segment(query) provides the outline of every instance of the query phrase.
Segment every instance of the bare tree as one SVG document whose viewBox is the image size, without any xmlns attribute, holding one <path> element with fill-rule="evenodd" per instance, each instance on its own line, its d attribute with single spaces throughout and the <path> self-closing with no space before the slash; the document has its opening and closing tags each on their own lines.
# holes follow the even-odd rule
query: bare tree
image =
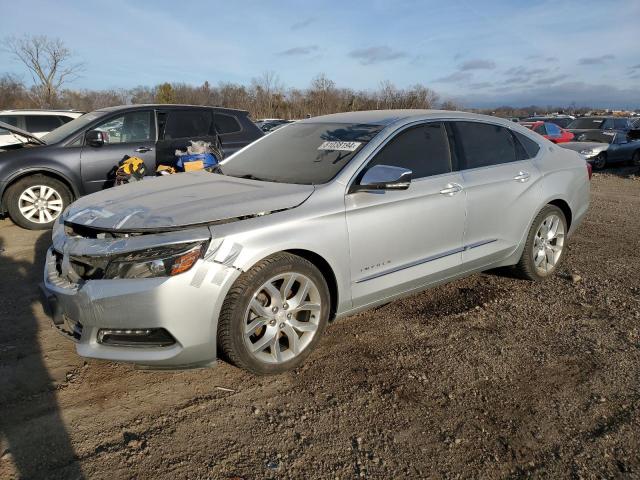
<svg viewBox="0 0 640 480">
<path fill-rule="evenodd" d="M 72 63 L 73 54 L 60 39 L 54 39 L 44 36 L 32 36 L 26 35 L 22 37 L 9 37 L 4 41 L 6 50 L 26 66 L 32 77 L 34 85 L 33 90 L 37 100 L 41 107 L 50 107 L 54 106 L 58 92 L 64 84 L 74 80 L 83 68 L 83 63 Z"/>
</svg>

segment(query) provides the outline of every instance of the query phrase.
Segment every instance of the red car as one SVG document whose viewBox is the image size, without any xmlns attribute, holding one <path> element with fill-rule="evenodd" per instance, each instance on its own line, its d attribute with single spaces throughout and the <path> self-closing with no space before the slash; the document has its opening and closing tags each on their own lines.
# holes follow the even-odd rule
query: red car
<svg viewBox="0 0 640 480">
<path fill-rule="evenodd" d="M 551 122 L 537 121 L 535 122 L 523 122 L 522 125 L 543 136 L 554 143 L 563 143 L 572 141 L 575 135 Z"/>
</svg>

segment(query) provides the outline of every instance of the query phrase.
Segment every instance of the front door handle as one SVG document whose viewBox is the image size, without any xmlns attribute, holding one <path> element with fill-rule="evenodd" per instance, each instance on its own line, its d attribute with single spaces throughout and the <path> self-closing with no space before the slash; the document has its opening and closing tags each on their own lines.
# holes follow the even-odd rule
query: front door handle
<svg viewBox="0 0 640 480">
<path fill-rule="evenodd" d="M 526 182 L 530 179 L 530 175 L 529 172 L 521 171 L 519 171 L 517 175 L 512 178 L 517 181 L 522 183 Z"/>
<path fill-rule="evenodd" d="M 144 153 L 148 152 L 152 150 L 152 148 L 144 146 L 143 146 L 135 149 L 135 152 L 140 153 Z"/>
<path fill-rule="evenodd" d="M 448 183 L 444 189 L 440 190 L 439 194 L 445 195 L 452 196 L 458 193 L 463 190 L 463 188 L 460 184 L 454 183 Z"/>
</svg>

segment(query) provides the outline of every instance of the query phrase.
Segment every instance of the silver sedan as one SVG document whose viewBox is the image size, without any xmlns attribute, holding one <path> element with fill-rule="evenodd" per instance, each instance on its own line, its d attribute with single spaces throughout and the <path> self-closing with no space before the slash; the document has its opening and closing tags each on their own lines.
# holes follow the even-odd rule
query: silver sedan
<svg viewBox="0 0 640 480">
<path fill-rule="evenodd" d="M 81 356 L 134 363 L 152 368 L 175 368 L 213 364 L 219 357 L 257 374 L 279 373 L 298 366 L 316 346 L 329 322 L 473 273 L 509 265 L 522 277 L 539 282 L 555 272 L 564 255 L 569 235 L 581 224 L 589 204 L 589 172 L 578 153 L 558 147 L 520 125 L 496 118 L 457 112 L 403 110 L 342 113 L 304 120 L 275 131 L 223 161 L 216 173 L 191 172 L 125 185 L 84 197 L 71 205 L 57 221 L 45 268 L 43 293 L 56 327 L 75 343 Z"/>
</svg>

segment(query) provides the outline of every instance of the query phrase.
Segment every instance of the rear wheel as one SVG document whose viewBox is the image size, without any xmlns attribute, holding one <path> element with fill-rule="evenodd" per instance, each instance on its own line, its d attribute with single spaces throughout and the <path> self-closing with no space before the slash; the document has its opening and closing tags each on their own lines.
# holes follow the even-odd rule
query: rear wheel
<svg viewBox="0 0 640 480">
<path fill-rule="evenodd" d="M 594 159 L 592 163 L 594 170 L 601 170 L 605 168 L 607 163 L 606 154 L 603 152 L 597 155 Z"/>
<path fill-rule="evenodd" d="M 240 276 L 225 299 L 219 320 L 218 333 L 218 347 L 224 359 L 237 366 L 257 374 L 276 374 L 290 370 L 301 364 L 318 342 L 326 326 L 329 317 L 330 301 L 328 286 L 320 271 L 310 262 L 300 257 L 286 253 L 279 253 L 265 259 Z"/>
<path fill-rule="evenodd" d="M 515 267 L 518 274 L 522 277 L 530 280 L 539 281 L 544 279 L 555 273 L 564 253 L 566 242 L 567 225 L 565 216 L 561 209 L 553 205 L 546 205 L 535 219 L 529 231 L 526 243 L 519 262 Z"/>
<path fill-rule="evenodd" d="M 67 186 L 58 180 L 44 175 L 32 175 L 19 180 L 8 189 L 6 196 L 7 211 L 12 220 L 21 227 L 34 230 L 50 228 L 72 199 L 72 195 Z"/>
</svg>

